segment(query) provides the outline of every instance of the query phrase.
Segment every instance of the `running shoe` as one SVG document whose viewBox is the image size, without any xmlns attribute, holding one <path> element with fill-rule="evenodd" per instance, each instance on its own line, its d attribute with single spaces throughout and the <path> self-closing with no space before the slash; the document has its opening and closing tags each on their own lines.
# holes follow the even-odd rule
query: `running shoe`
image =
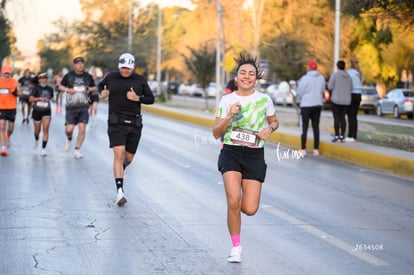
<svg viewBox="0 0 414 275">
<path fill-rule="evenodd" d="M 71 146 L 71 141 L 69 140 L 67 140 L 65 144 L 64 149 L 66 152 L 70 150 Z"/>
<path fill-rule="evenodd" d="M 41 150 L 41 156 L 43 157 L 47 156 L 47 153 L 45 149 L 43 147 Z"/>
<path fill-rule="evenodd" d="M 320 154 L 320 153 L 318 149 L 314 149 L 313 151 L 313 155 L 315 156 L 319 156 Z"/>
<path fill-rule="evenodd" d="M 333 143 L 341 142 L 340 138 L 337 136 L 335 136 L 332 140 Z"/>
<path fill-rule="evenodd" d="M 339 136 L 339 138 L 340 142 L 344 143 L 345 142 L 345 138 L 343 136 Z"/>
<path fill-rule="evenodd" d="M 227 261 L 231 263 L 240 263 L 241 261 L 241 256 L 242 248 L 241 246 L 237 246 L 232 248 L 229 256 L 228 257 Z"/>
<path fill-rule="evenodd" d="M 117 193 L 117 198 L 116 202 L 118 206 L 123 206 L 127 201 L 127 200 L 122 189 L 119 189 Z"/>
<path fill-rule="evenodd" d="M 307 153 L 305 149 L 300 149 L 299 151 L 298 149 L 299 157 L 303 157 L 306 156 Z"/>
<path fill-rule="evenodd" d="M 38 140 L 35 140 L 33 145 L 33 149 L 37 149 L 38 145 Z"/>
<path fill-rule="evenodd" d="M 7 147 L 3 146 L 2 147 L 0 151 L 0 155 L 3 156 L 8 156 L 8 152 Z"/>
<path fill-rule="evenodd" d="M 79 150 L 77 148 L 74 152 L 74 157 L 75 159 L 79 159 L 83 158 L 83 156 Z"/>
</svg>

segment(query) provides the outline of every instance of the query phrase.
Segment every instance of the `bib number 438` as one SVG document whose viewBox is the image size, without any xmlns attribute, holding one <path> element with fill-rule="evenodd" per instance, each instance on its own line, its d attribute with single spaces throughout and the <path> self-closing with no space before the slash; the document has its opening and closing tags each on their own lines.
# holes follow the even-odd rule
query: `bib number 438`
<svg viewBox="0 0 414 275">
<path fill-rule="evenodd" d="M 253 147 L 257 146 L 258 142 L 258 137 L 256 136 L 256 132 L 240 128 L 233 128 L 230 136 L 233 143 L 236 144 L 244 145 L 248 146 Z"/>
</svg>

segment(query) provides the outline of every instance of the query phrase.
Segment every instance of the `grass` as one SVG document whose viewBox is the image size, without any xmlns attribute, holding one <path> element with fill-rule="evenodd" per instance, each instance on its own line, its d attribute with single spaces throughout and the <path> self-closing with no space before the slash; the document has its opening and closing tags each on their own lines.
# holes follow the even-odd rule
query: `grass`
<svg viewBox="0 0 414 275">
<path fill-rule="evenodd" d="M 358 140 L 364 143 L 382 146 L 395 149 L 404 150 L 410 152 L 414 152 L 414 129 L 412 128 L 390 125 L 379 124 L 371 123 L 367 123 L 372 130 L 360 130 L 358 133 Z"/>
</svg>

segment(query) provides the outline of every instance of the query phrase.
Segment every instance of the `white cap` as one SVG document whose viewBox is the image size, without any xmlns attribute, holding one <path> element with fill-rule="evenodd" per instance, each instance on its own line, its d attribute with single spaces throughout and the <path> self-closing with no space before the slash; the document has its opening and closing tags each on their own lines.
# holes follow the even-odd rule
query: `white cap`
<svg viewBox="0 0 414 275">
<path fill-rule="evenodd" d="M 133 55 L 129 53 L 123 53 L 119 58 L 118 68 L 125 68 L 134 69 L 135 67 L 135 59 Z"/>
</svg>

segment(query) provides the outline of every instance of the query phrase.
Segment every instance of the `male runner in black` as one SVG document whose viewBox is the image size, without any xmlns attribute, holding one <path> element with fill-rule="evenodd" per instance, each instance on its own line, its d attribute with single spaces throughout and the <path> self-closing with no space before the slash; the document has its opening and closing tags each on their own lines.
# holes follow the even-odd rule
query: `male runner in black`
<svg viewBox="0 0 414 275">
<path fill-rule="evenodd" d="M 99 83 L 98 90 L 102 98 L 106 98 L 109 94 L 108 105 L 108 130 L 109 142 L 114 154 L 114 158 L 113 169 L 117 191 L 117 198 L 116 203 L 120 206 L 124 205 L 127 201 L 124 195 L 123 183 L 124 177 L 124 170 L 132 161 L 137 150 L 142 130 L 141 104 L 154 104 L 154 95 L 148 84 L 147 80 L 144 76 L 134 73 L 135 63 L 135 57 L 129 53 L 125 53 L 120 56 L 118 65 L 119 71 L 110 73 Z"/>
</svg>

